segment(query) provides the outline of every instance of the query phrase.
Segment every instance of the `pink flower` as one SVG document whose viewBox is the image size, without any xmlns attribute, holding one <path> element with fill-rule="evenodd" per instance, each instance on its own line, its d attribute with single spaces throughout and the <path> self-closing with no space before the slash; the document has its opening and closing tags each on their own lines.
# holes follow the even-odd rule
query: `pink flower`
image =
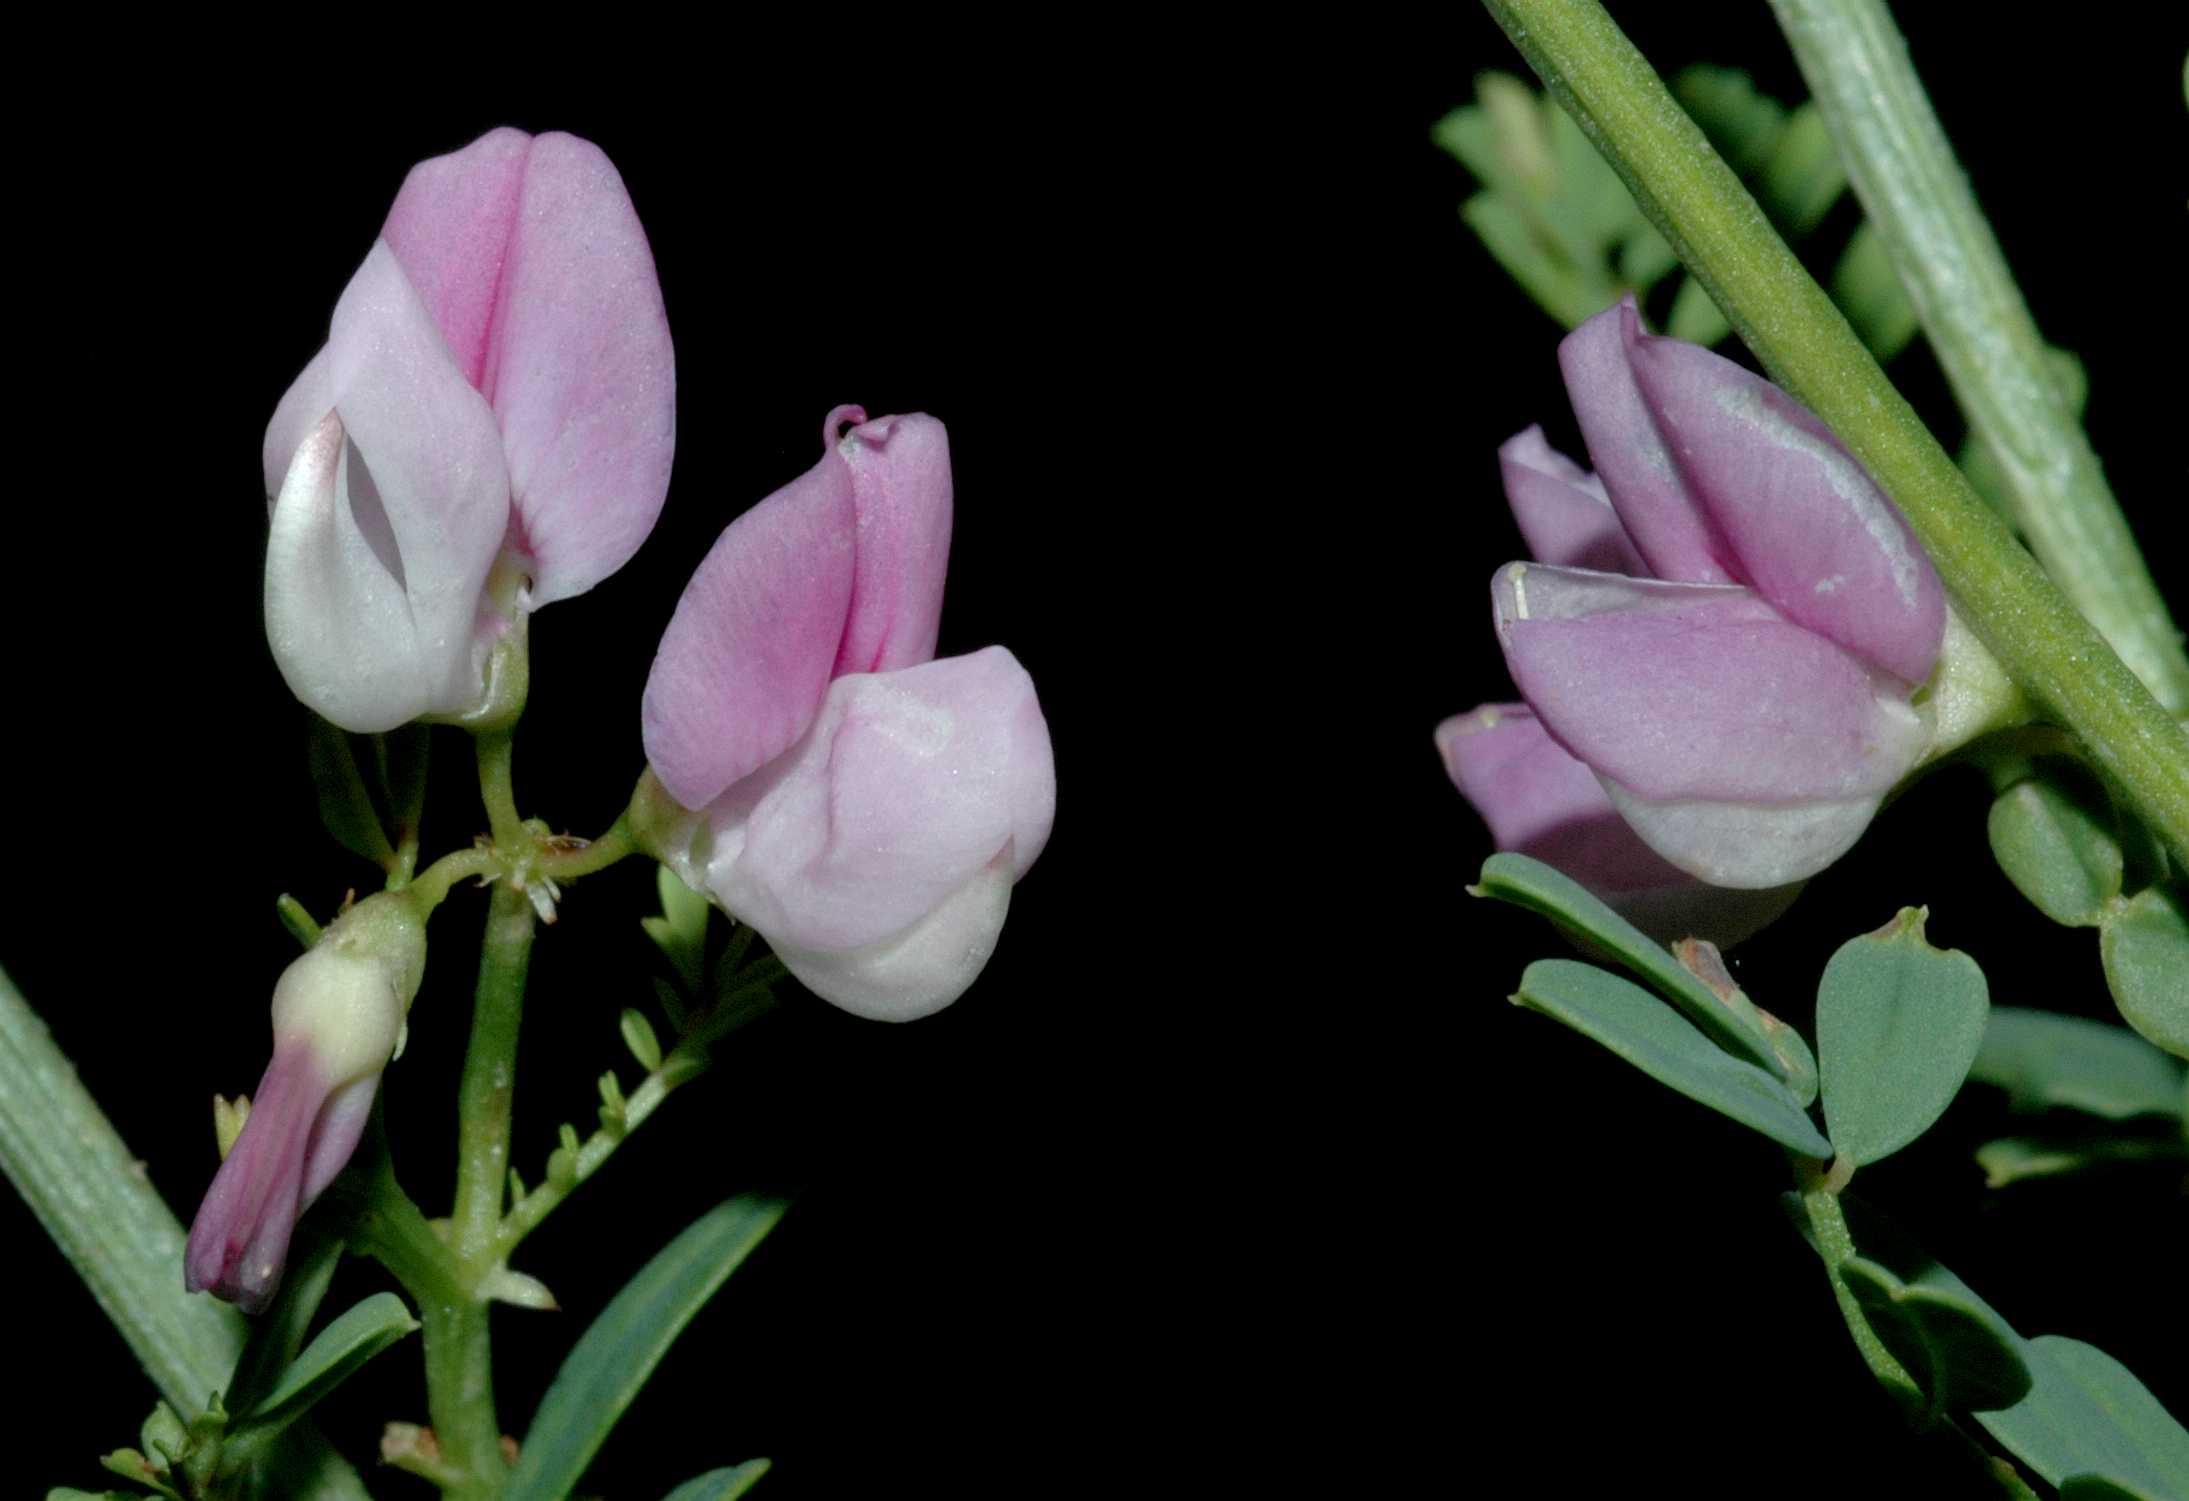
<svg viewBox="0 0 2189 1501">
<path fill-rule="evenodd" d="M 695 572 L 662 639 L 644 695 L 641 726 L 652 779 L 662 793 L 640 819 L 651 849 L 689 884 L 765 935 L 790 970 L 816 994 L 860 1015 L 900 1021 L 949 1005 L 973 981 L 997 942 L 1014 882 L 1034 863 L 1051 830 L 1055 788 L 1050 741 L 1030 677 L 1002 647 L 934 661 L 951 521 L 949 452 L 942 424 L 923 414 L 867 420 L 861 408 L 829 413 L 820 463 L 733 522 Z"/>
<path fill-rule="evenodd" d="M 650 250 L 620 177 L 597 146 L 564 134 L 531 135 L 505 128 L 411 170 L 372 249 L 337 304 L 327 341 L 282 399 L 266 432 L 264 465 L 271 510 L 265 617 L 277 664 L 300 700 L 350 731 L 383 731 L 422 715 L 460 716 L 483 707 L 489 654 L 518 613 L 585 592 L 625 563 L 654 526 L 665 496 L 674 442 L 674 357 Z M 530 583 L 493 599 L 488 578 L 502 557 Z"/>
<path fill-rule="evenodd" d="M 425 950 L 423 926 L 405 897 L 385 894 L 365 900 L 328 927 L 314 947 L 290 965 L 276 986 L 272 1007 L 274 1051 L 243 1127 L 223 1161 L 193 1223 L 186 1248 L 185 1283 L 189 1291 L 211 1291 L 251 1313 L 261 1310 L 277 1291 L 295 1222 L 347 1163 L 367 1122 L 380 1075 L 396 1047 L 407 1008 L 421 979 Z"/>
<path fill-rule="evenodd" d="M 1679 874 L 1716 887 L 1758 890 L 1800 881 L 1835 860 L 1861 834 L 1886 793 L 1913 769 L 1931 738 L 1927 711 L 1912 701 L 1934 668 L 1945 627 L 1945 599 L 1934 569 L 1895 508 L 1825 427 L 1778 388 L 1698 346 L 1643 334 L 1632 297 L 1579 327 L 1560 347 L 1561 364 L 1597 473 L 1589 476 L 1527 429 L 1500 450 L 1507 495 L 1537 562 L 1509 564 L 1493 581 L 1493 621 L 1527 712 L 1489 709 L 1439 730 L 1452 778 L 1485 813 L 1502 847 L 1530 847 L 1608 895 L 1679 888 Z"/>
</svg>

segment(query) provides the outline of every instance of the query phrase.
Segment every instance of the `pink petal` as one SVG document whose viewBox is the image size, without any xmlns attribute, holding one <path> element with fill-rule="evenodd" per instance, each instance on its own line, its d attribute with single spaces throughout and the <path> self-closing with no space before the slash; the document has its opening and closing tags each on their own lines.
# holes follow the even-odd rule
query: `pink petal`
<svg viewBox="0 0 2189 1501">
<path fill-rule="evenodd" d="M 675 443 L 674 354 L 650 248 L 619 174 L 597 146 L 564 134 L 545 134 L 532 141 L 492 317 L 481 385 L 500 421 L 523 551 L 531 558 L 535 606 L 584 593 L 626 562 L 651 531 L 665 498 Z"/>
<path fill-rule="evenodd" d="M 323 421 L 298 450 L 275 503 L 267 558 L 267 624 L 277 662 L 298 698 L 337 724 L 359 732 L 386 730 L 426 712 L 458 713 L 475 704 L 481 690 L 480 608 L 485 580 L 507 529 L 508 490 L 492 413 L 458 371 L 423 305 L 384 243 L 376 243 L 337 304 L 328 345 L 306 378 L 323 379 L 337 422 Z"/>
<path fill-rule="evenodd" d="M 1027 870 L 1046 841 L 1054 813 L 1054 773 L 1049 738 L 1031 680 L 1008 651 L 995 647 L 890 673 L 838 678 L 812 728 L 796 748 L 708 809 L 714 841 L 705 884 L 726 909 L 753 925 L 779 947 L 839 952 L 893 939 L 938 910 L 984 870 L 996 865 L 1013 878 Z"/>
<path fill-rule="evenodd" d="M 851 470 L 858 521 L 855 583 L 835 674 L 889 671 L 931 660 L 937 640 L 952 521 L 952 485 L 947 438 L 942 423 L 921 413 L 866 421 L 862 408 L 844 407 L 828 415 L 824 441 L 835 442 L 840 419 L 860 423 L 837 444 Z"/>
<path fill-rule="evenodd" d="M 309 1133 L 329 1088 L 307 1045 L 293 1044 L 278 1048 L 259 1084 L 248 1119 L 216 1175 L 193 1222 L 184 1256 L 185 1284 L 188 1291 L 211 1291 L 251 1313 L 263 1308 L 278 1287 L 291 1234 L 305 1203 L 302 1188 Z"/>
<path fill-rule="evenodd" d="M 407 175 L 381 231 L 450 346 L 457 365 L 472 386 L 481 387 L 488 362 L 490 332 L 508 252 L 518 220 L 520 197 L 533 140 L 527 133 L 506 127 L 491 131 L 460 150 L 419 163 Z"/>
<path fill-rule="evenodd" d="M 1880 793 L 1776 804 L 1755 804 L 1705 799 L 1652 800 L 1639 797 L 1606 777 L 1603 784 L 1621 814 L 1641 838 L 1671 862 L 1713 886 L 1761 891 L 1801 881 L 1831 865 L 1855 843 L 1876 813 L 1883 797 Z"/>
<path fill-rule="evenodd" d="M 1552 865 L 1603 895 L 1690 884 L 1691 878 L 1652 852 L 1622 821 L 1594 773 L 1555 743 L 1526 705 L 1489 705 L 1443 722 L 1434 739 L 1453 783 L 1484 818 L 1499 849 L 1519 851 Z"/>
<path fill-rule="evenodd" d="M 1914 764 L 1927 736 L 1902 687 L 1825 639 L 1785 620 L 1753 592 L 1736 586 L 1672 584 L 1515 563 L 1500 572 L 1493 586 L 1494 616 L 1506 659 L 1521 692 L 1553 737 L 1602 777 L 1645 799 L 1781 804 L 1877 797 L 1898 782 Z"/>
<path fill-rule="evenodd" d="M 1737 555 L 1742 576 L 1786 616 L 1913 685 L 1929 677 L 1944 631 L 1944 594 L 1934 569 L 1897 510 L 1818 418 L 1777 387 L 1698 345 L 1642 335 L 1637 323 L 1624 330 L 1633 371 L 1682 472 Z"/>
<path fill-rule="evenodd" d="M 1641 326 L 1632 295 L 1580 325 L 1559 344 L 1560 368 L 1597 474 L 1635 548 L 1658 578 L 1700 583 L 1739 582 L 1728 566 L 1734 556 L 1675 464 L 1629 364 L 1628 351 Z"/>
<path fill-rule="evenodd" d="M 307 1208 L 339 1173 L 353 1154 L 368 1121 L 381 1076 L 378 1071 L 337 1088 L 318 1113 L 309 1137 L 302 1188 L 302 1202 Z"/>
<path fill-rule="evenodd" d="M 810 950 L 774 941 L 773 949 L 797 979 L 816 995 L 852 1013 L 872 1020 L 907 1021 L 934 1013 L 957 999 L 979 974 L 997 944 L 1007 914 L 1012 883 L 1008 857 L 999 855 L 997 862 L 968 881 L 909 929 L 871 944 L 848 950 Z"/>
<path fill-rule="evenodd" d="M 686 808 L 701 809 L 804 736 L 818 710 L 837 660 L 853 589 L 856 518 L 851 472 L 841 454 L 831 448 L 813 468 L 741 516 L 719 538 L 687 586 L 657 651 L 641 705 L 646 757 L 665 789 Z"/>
<path fill-rule="evenodd" d="M 1530 426 L 1499 449 L 1501 473 L 1508 502 L 1535 561 L 1550 564 L 1645 576 L 1649 572 L 1614 512 L 1601 484 L 1548 445 L 1539 426 Z"/>
</svg>

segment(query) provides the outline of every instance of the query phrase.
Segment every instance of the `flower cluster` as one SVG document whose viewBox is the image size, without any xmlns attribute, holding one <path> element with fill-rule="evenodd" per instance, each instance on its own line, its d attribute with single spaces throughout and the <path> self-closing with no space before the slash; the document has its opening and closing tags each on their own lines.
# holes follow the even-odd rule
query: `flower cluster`
<svg viewBox="0 0 2189 1501">
<path fill-rule="evenodd" d="M 674 446 L 674 358 L 650 249 L 616 169 L 587 141 L 504 129 L 410 172 L 376 242 L 337 303 L 327 342 L 283 397 L 266 433 L 265 468 L 271 511 L 265 617 L 277 664 L 298 699 L 336 725 L 362 734 L 429 717 L 498 728 L 522 708 L 524 622 L 532 609 L 583 593 L 629 561 L 662 511 Z M 829 414 L 821 463 L 730 525 L 690 582 L 662 641 L 642 703 L 642 739 L 649 764 L 631 813 L 650 851 L 771 942 L 786 966 L 817 994 L 860 1015 L 905 1020 L 946 1006 L 969 986 L 997 942 L 1012 888 L 1047 842 L 1055 800 L 1050 741 L 1029 675 L 1003 648 L 934 660 L 953 504 L 943 425 L 927 415 L 874 418 L 847 406 Z M 274 1060 L 191 1230 L 185 1280 L 255 1310 L 274 1293 L 294 1221 L 354 1151 L 424 964 L 422 916 L 394 893 L 360 903 L 285 972 L 274 994 Z"/>
<path fill-rule="evenodd" d="M 1752 929 L 1791 896 L 1784 891 L 1842 855 L 1930 743 L 1925 709 L 1911 701 L 1932 673 L 1945 631 L 1945 597 L 1935 571 L 1897 510 L 1817 418 L 1772 384 L 1693 344 L 1644 334 L 1632 297 L 1578 327 L 1560 346 L 1561 367 L 1596 473 L 1591 475 L 1553 451 L 1534 427 L 1506 443 L 1500 454 L 1507 497 L 1536 560 L 1502 568 L 1491 586 L 1497 636 L 1525 705 L 1490 705 L 1442 725 L 1437 737 L 1454 781 L 1485 815 L 1499 844 L 1548 859 L 1638 914 L 1676 925 L 1713 911 L 1722 927 Z M 1733 898 L 1698 891 L 1698 883 L 1748 894 Z"/>
</svg>

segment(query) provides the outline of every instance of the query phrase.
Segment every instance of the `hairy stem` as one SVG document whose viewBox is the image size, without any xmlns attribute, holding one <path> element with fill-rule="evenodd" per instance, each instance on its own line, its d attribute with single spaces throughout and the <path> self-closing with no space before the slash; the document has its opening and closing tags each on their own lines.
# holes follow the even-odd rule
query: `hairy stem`
<svg viewBox="0 0 2189 1501">
<path fill-rule="evenodd" d="M 1774 378 L 1827 422 L 1901 507 L 1974 633 L 2051 719 L 2074 732 L 2178 857 L 2189 863 L 2189 736 L 2080 614 L 1983 501 L 1889 381 L 1845 319 L 1771 227 L 1760 208 L 1650 67 L 1595 0 L 1485 0 L 1486 6 L 1592 140 Z"/>
</svg>

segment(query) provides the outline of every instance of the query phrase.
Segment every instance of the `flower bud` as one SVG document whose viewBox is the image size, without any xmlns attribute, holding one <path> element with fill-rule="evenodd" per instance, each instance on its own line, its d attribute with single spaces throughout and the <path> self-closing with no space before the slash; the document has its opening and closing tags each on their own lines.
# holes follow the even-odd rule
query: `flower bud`
<svg viewBox="0 0 2189 1501">
<path fill-rule="evenodd" d="M 1636 850 L 1602 821 L 1611 809 L 1649 852 L 1710 887 L 1765 893 L 1802 881 L 1843 854 L 1939 735 L 1931 705 L 1916 701 L 1938 662 L 1947 609 L 1936 572 L 1892 503 L 1817 418 L 1775 386 L 1700 347 L 1644 333 L 1632 297 L 1580 325 L 1559 348 L 1562 370 L 1596 473 L 1586 473 L 1528 429 L 1500 450 L 1507 495 L 1536 560 L 1502 568 L 1492 583 L 1493 622 L 1509 668 L 1529 711 L 1524 732 L 1441 736 L 1449 767 L 1505 846 L 1555 837 L 1581 860 L 1573 873 L 1607 895 L 1645 888 Z M 1597 783 L 1601 802 L 1576 778 L 1583 771 Z"/>
<path fill-rule="evenodd" d="M 425 951 L 423 923 L 409 900 L 395 893 L 371 897 L 330 925 L 314 947 L 291 964 L 277 983 L 272 1005 L 274 1051 L 242 1127 L 198 1210 L 186 1249 L 185 1284 L 190 1291 L 210 1291 L 249 1312 L 261 1311 L 277 1290 L 295 1221 L 348 1161 L 366 1124 L 380 1074 L 397 1047 L 405 1014 L 422 975 Z"/>
</svg>

